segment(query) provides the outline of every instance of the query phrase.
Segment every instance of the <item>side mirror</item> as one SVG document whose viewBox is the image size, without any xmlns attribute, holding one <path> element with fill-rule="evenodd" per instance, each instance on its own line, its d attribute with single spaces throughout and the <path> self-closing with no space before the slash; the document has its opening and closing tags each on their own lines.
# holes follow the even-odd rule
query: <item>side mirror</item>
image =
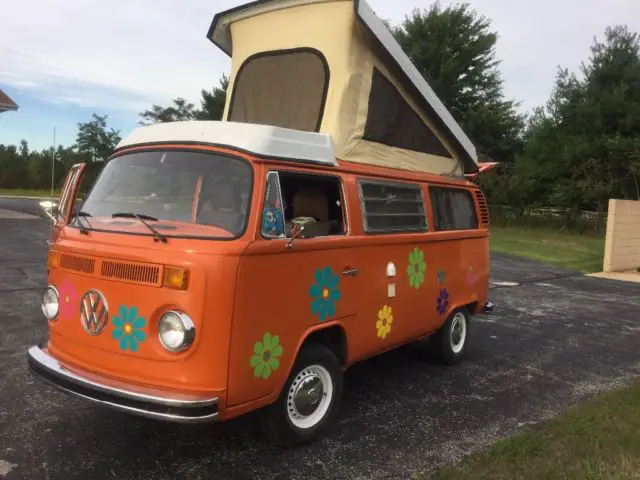
<svg viewBox="0 0 640 480">
<path fill-rule="evenodd" d="M 59 211 L 58 206 L 55 202 L 48 200 L 39 201 L 39 205 L 54 224 L 57 220 L 56 216 L 57 216 Z"/>
</svg>

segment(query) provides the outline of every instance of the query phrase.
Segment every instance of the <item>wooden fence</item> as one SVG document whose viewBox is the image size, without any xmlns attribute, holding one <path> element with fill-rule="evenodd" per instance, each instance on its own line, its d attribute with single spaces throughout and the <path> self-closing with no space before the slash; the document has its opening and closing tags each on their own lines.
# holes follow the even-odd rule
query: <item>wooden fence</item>
<svg viewBox="0 0 640 480">
<path fill-rule="evenodd" d="M 519 209 L 509 206 L 491 205 L 491 221 L 493 225 L 501 227 L 552 228 L 584 234 L 591 234 L 604 235 L 606 231 L 607 219 L 607 212 L 579 211 L 564 208 L 531 208 Z"/>
</svg>

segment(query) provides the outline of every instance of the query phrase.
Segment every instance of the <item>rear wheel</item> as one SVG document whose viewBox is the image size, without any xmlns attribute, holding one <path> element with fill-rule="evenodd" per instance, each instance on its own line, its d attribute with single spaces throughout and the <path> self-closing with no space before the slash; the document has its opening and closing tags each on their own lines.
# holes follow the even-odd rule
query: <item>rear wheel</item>
<svg viewBox="0 0 640 480">
<path fill-rule="evenodd" d="M 442 327 L 430 337 L 430 342 L 433 352 L 440 361 L 448 365 L 453 365 L 457 364 L 463 359 L 468 341 L 469 335 L 469 330 L 470 316 L 465 307 L 452 312 Z"/>
<path fill-rule="evenodd" d="M 298 445 L 315 440 L 331 424 L 339 408 L 342 394 L 342 368 L 335 354 L 322 344 L 310 343 L 302 348 L 289 377 L 277 401 L 264 410 L 263 425 L 274 443 L 284 446 Z"/>
</svg>

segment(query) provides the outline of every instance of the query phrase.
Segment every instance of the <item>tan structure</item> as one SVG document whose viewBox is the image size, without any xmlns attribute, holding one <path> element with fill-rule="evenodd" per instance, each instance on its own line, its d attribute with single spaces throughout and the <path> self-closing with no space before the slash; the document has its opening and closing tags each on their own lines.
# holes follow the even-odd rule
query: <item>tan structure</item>
<svg viewBox="0 0 640 480">
<path fill-rule="evenodd" d="M 337 159 L 346 161 L 441 174 L 461 175 L 478 172 L 478 161 L 475 147 L 403 51 L 383 23 L 364 0 L 269 0 L 241 6 L 216 15 L 208 35 L 212 42 L 233 58 L 226 105 L 223 120 L 261 124 L 329 134 L 333 142 Z"/>
<path fill-rule="evenodd" d="M 603 271 L 607 272 L 632 270 L 640 268 L 640 201 L 620 200 L 610 199 L 609 204 L 608 221 L 607 226 L 605 252 Z"/>
<path fill-rule="evenodd" d="M 0 113 L 8 111 L 18 111 L 18 105 L 6 94 L 0 89 Z"/>
<path fill-rule="evenodd" d="M 610 199 L 609 204 L 603 272 L 592 275 L 597 277 L 640 282 L 640 234 L 640 201 L 634 201 Z"/>
</svg>

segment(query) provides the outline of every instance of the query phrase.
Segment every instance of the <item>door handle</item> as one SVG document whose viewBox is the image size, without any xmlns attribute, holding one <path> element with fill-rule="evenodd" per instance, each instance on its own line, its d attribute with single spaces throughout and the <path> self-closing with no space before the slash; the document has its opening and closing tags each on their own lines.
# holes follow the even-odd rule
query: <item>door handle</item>
<svg viewBox="0 0 640 480">
<path fill-rule="evenodd" d="M 344 270 L 343 270 L 342 274 L 346 276 L 356 276 L 358 273 L 358 269 L 346 269 Z"/>
</svg>

